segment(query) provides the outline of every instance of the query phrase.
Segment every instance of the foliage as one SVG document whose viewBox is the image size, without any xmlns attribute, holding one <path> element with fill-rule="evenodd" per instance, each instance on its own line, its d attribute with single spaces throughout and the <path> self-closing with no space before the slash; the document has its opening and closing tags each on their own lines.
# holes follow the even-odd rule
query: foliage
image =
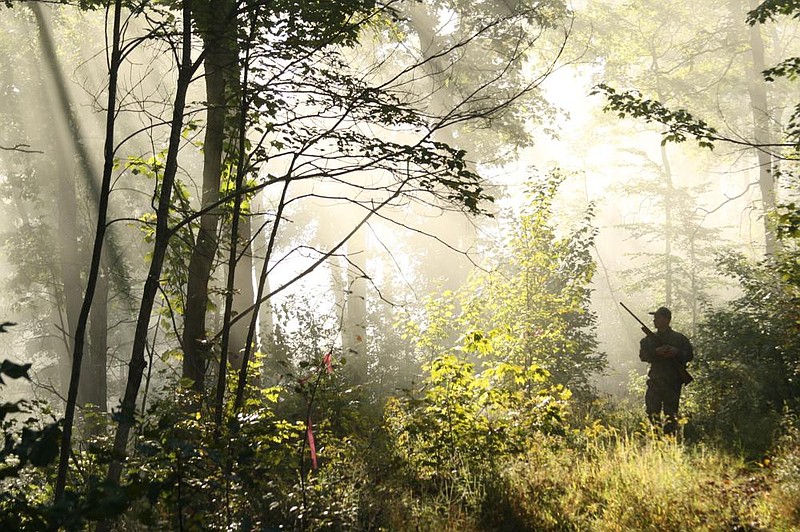
<svg viewBox="0 0 800 532">
<path fill-rule="evenodd" d="M 477 276 L 474 292 L 461 303 L 469 320 L 467 330 L 475 337 L 475 331 L 486 331 L 497 340 L 483 356 L 492 359 L 505 360 L 523 365 L 538 364 L 550 373 L 555 382 L 587 397 L 591 394 L 590 379 L 605 367 L 605 353 L 598 352 L 595 334 L 596 316 L 590 309 L 591 292 L 590 285 L 596 269 L 592 253 L 596 231 L 592 224 L 595 208 L 591 203 L 576 228 L 557 234 L 554 220 L 555 214 L 552 203 L 565 176 L 555 171 L 540 183 L 531 185 L 528 205 L 518 221 L 509 245 L 501 255 L 499 269 L 484 278 Z M 483 350 L 488 346 L 473 346 L 465 340 L 466 351 Z M 497 335 L 503 328 L 511 334 Z"/>
<path fill-rule="evenodd" d="M 143 415 L 119 487 L 101 481 L 103 465 L 109 461 L 113 441 L 106 435 L 87 442 L 85 451 L 77 458 L 85 476 L 72 487 L 74 493 L 103 496 L 106 506 L 113 504 L 118 513 L 101 516 L 116 519 L 121 528 L 164 530 L 182 529 L 228 530 L 232 527 L 251 529 L 350 530 L 359 518 L 361 489 L 348 483 L 359 467 L 358 451 L 352 437 L 338 438 L 331 433 L 331 422 L 322 414 L 313 423 L 320 469 L 311 468 L 307 440 L 306 407 L 298 397 L 308 394 L 312 378 L 296 386 L 249 387 L 244 410 L 221 427 L 213 423 L 213 415 L 192 411 L 193 398 L 179 387 L 171 386 L 176 391 L 166 393 Z M 89 519 L 97 519 L 96 511 L 80 513 Z"/>
<path fill-rule="evenodd" d="M 550 531 L 698 530 L 714 531 L 743 530 L 794 530 L 800 523 L 793 497 L 788 496 L 796 486 L 796 479 L 790 476 L 796 446 L 786 439 L 780 459 L 748 465 L 739 458 L 719 453 L 712 447 L 683 445 L 670 438 L 665 439 L 650 432 L 624 432 L 596 422 L 563 436 L 538 434 L 529 440 L 527 452 L 506 458 L 494 476 L 473 484 L 473 497 L 483 501 L 465 510 L 443 491 L 420 493 L 394 479 L 393 497 L 387 500 L 383 510 L 390 530 L 495 530 Z"/>
<path fill-rule="evenodd" d="M 49 524 L 45 497 L 46 490 L 30 488 L 41 484 L 47 477 L 46 472 L 58 455 L 61 427 L 59 422 L 47 423 L 42 422 L 46 412 L 40 402 L 20 400 L 0 404 L 0 427 L 2 431 L 2 448 L 0 454 L 0 528 L 10 530 L 44 530 Z M 30 379 L 28 373 L 32 364 L 18 364 L 4 359 L 0 367 L 0 385 L 4 384 L 3 376 L 12 379 Z M 6 332 L 1 326 L 0 332 Z"/>
<path fill-rule="evenodd" d="M 388 431 L 393 435 L 397 452 L 401 454 L 422 479 L 439 480 L 451 470 L 490 468 L 500 458 L 521 452 L 525 447 L 526 435 L 537 430 L 553 431 L 563 422 L 565 401 L 570 396 L 565 390 L 544 386 L 548 373 L 537 367 L 523 368 L 515 365 L 502 363 L 476 374 L 474 365 L 463 361 L 451 354 L 439 357 L 423 367 L 427 375 L 417 391 L 403 397 L 390 400 L 386 413 Z"/>
<path fill-rule="evenodd" d="M 7 402 L 0 405 L 0 424 L 3 448 L 0 452 L 0 527 L 4 530 L 34 531 L 62 529 L 67 530 L 82 530 L 91 522 L 113 517 L 124 511 L 135 489 L 122 489 L 107 484 L 98 477 L 87 475 L 79 489 L 72 489 L 63 500 L 53 505 L 51 499 L 52 495 L 50 487 L 53 481 L 53 464 L 59 453 L 62 424 L 61 419 L 46 424 L 45 419 L 52 416 L 48 405 L 42 401 L 20 400 L 12 403 Z M 5 360 L 0 364 L 0 384 L 4 383 L 1 375 L 14 379 L 24 378 L 29 380 L 28 372 L 32 364 L 21 365 Z"/>
<path fill-rule="evenodd" d="M 790 15 L 796 17 L 800 17 L 800 3 L 795 0 L 765 0 L 759 4 L 757 8 L 749 12 L 747 16 L 747 23 L 751 25 L 758 23 L 764 23 L 769 20 L 773 20 L 777 15 Z"/>
<path fill-rule="evenodd" d="M 684 109 L 672 110 L 659 101 L 645 98 L 637 91 L 629 91 L 619 92 L 608 84 L 600 83 L 594 89 L 591 94 L 603 94 L 608 101 L 604 108 L 605 111 L 614 111 L 619 118 L 631 117 L 636 118 L 642 118 L 647 122 L 661 123 L 666 128 L 662 133 L 662 145 L 672 142 L 680 143 L 692 138 L 696 140 L 700 147 L 713 149 L 715 140 L 721 139 L 716 130 L 703 120 L 695 117 Z"/>
<path fill-rule="evenodd" d="M 187 405 L 178 397 L 171 397 L 154 405 L 137 438 L 133 463 L 123 485 L 149 484 L 150 504 L 135 506 L 131 517 L 168 529 L 202 526 L 207 529 L 226 529 L 229 522 L 238 522 L 247 515 L 251 520 L 257 515 L 257 527 L 280 515 L 280 511 L 271 514 L 268 510 L 281 489 L 273 484 L 280 479 L 291 479 L 295 453 L 288 443 L 301 441 L 302 425 L 277 419 L 269 406 L 279 397 L 276 389 L 265 389 L 246 414 L 232 420 L 224 427 L 216 427 L 210 421 L 175 405 Z"/>
<path fill-rule="evenodd" d="M 469 507 L 481 502 L 480 494 L 484 483 L 494 476 L 507 458 L 521 453 L 527 448 L 530 436 L 540 431 L 551 432 L 562 428 L 569 393 L 561 387 L 546 385 L 547 373 L 536 366 L 525 368 L 514 364 L 500 363 L 476 375 L 474 365 L 449 354 L 437 358 L 423 368 L 428 373 L 418 389 L 406 396 L 390 400 L 386 408 L 386 427 L 395 453 L 424 492 L 449 493 L 451 503 L 458 507 Z"/>
<path fill-rule="evenodd" d="M 556 442 L 543 451 L 536 449 L 510 468 L 506 476 L 509 503 L 525 525 L 524 530 L 581 530 L 604 531 L 640 530 L 701 530 L 718 531 L 743 529 L 764 530 L 778 524 L 757 505 L 770 502 L 769 490 L 762 472 L 742 471 L 742 464 L 698 449 L 686 449 L 674 440 L 618 434 L 611 429 L 589 437 L 585 446 L 565 446 Z"/>
<path fill-rule="evenodd" d="M 448 350 L 447 345 L 458 337 L 459 350 L 490 367 L 498 363 L 515 364 L 524 368 L 539 366 L 552 375 L 552 380 L 576 393 L 591 395 L 590 378 L 605 367 L 605 355 L 598 352 L 594 330 L 597 319 L 589 307 L 591 294 L 590 283 L 596 268 L 591 253 L 596 232 L 591 223 L 593 210 L 591 205 L 576 229 L 562 236 L 554 229 L 552 201 L 564 177 L 555 173 L 531 188 L 527 210 L 514 224 L 514 233 L 510 241 L 497 252 L 495 270 L 474 274 L 467 284 L 455 294 L 445 293 L 439 301 L 431 300 L 422 319 L 406 323 L 407 333 L 426 354 L 421 359 L 426 360 Z"/>
<path fill-rule="evenodd" d="M 776 268 L 792 302 L 796 306 L 800 306 L 800 203 L 793 202 L 778 206 L 774 215 L 777 236 L 782 245 L 776 263 Z M 800 316 L 796 316 L 796 321 L 800 322 Z"/>
<path fill-rule="evenodd" d="M 0 423 L 3 429 L 3 447 L 0 451 L 0 479 L 16 476 L 28 465 L 39 468 L 49 465 L 56 458 L 58 451 L 58 439 L 60 435 L 60 428 L 58 423 L 45 424 L 38 427 L 39 423 L 37 417 L 29 417 L 22 421 L 18 418 L 21 414 L 32 413 L 31 407 L 37 405 L 24 400 L 19 400 L 13 403 L 7 402 L 0 405 Z M 23 378 L 30 380 L 28 373 L 32 364 L 20 365 L 4 359 L 0 367 L 0 385 L 4 384 L 2 376 L 13 379 Z"/>
<path fill-rule="evenodd" d="M 800 17 L 800 3 L 794 0 L 766 0 L 747 14 L 747 23 L 752 26 L 758 23 L 762 24 L 768 21 L 774 21 L 778 15 L 789 15 L 796 19 Z M 791 81 L 796 81 L 800 72 L 800 57 L 790 57 L 767 69 L 763 73 L 764 79 L 772 83 L 778 78 L 785 78 Z M 786 134 L 794 143 L 793 148 L 796 152 L 800 145 L 800 104 L 796 104 L 786 127 Z"/>
<path fill-rule="evenodd" d="M 425 375 L 420 384 L 401 397 L 389 400 L 384 420 L 394 450 L 418 488 L 427 493 L 438 493 L 456 507 L 476 509 L 482 505 L 502 462 L 523 452 L 537 434 L 564 431 L 571 387 L 588 394 L 590 375 L 602 367 L 603 357 L 593 352 L 596 346 L 592 330 L 595 317 L 588 311 L 589 285 L 594 269 L 590 253 L 594 232 L 590 224 L 591 208 L 577 231 L 559 238 L 551 226 L 552 201 L 563 177 L 555 175 L 532 187 L 529 211 L 518 220 L 515 235 L 500 254 L 498 270 L 476 276 L 457 294 L 446 292 L 441 298 L 428 300 L 422 319 L 404 321 L 404 336 L 414 341 Z"/>
<path fill-rule="evenodd" d="M 764 460 L 765 465 L 772 466 L 776 484 L 778 507 L 774 512 L 779 516 L 790 522 L 795 521 L 800 521 L 800 427 L 796 413 L 785 417 L 781 437 L 777 440 L 772 461 Z"/>
<path fill-rule="evenodd" d="M 703 354 L 697 360 L 699 379 L 704 384 L 693 392 L 698 405 L 695 424 L 729 448 L 741 448 L 749 455 L 757 455 L 767 450 L 780 423 L 784 407 L 797 408 L 800 396 L 800 345 L 798 332 L 800 308 L 795 289 L 776 276 L 775 271 L 780 268 L 780 258 L 753 264 L 735 254 L 721 259 L 720 267 L 724 273 L 737 279 L 744 293 L 725 307 L 709 313 L 700 327 L 696 340 L 698 352 Z"/>
</svg>

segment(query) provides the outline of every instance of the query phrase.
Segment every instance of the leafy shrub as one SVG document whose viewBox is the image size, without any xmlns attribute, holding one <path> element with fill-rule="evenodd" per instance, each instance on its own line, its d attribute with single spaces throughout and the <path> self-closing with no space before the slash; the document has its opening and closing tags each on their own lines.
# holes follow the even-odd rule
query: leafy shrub
<svg viewBox="0 0 800 532">
<path fill-rule="evenodd" d="M 546 385 L 547 372 L 537 367 L 524 368 L 510 364 L 499 364 L 476 375 L 473 365 L 451 355 L 443 355 L 424 367 L 428 375 L 418 390 L 404 397 L 391 400 L 387 406 L 385 423 L 391 439 L 394 453 L 400 458 L 423 491 L 450 494 L 449 500 L 457 505 L 476 507 L 483 499 L 484 482 L 496 474 L 498 468 L 507 458 L 525 452 L 530 436 L 538 431 L 553 431 L 562 428 L 569 393 L 561 387 Z"/>
<path fill-rule="evenodd" d="M 790 287 L 774 274 L 775 265 L 768 261 L 754 265 L 739 256 L 729 256 L 720 261 L 723 271 L 738 279 L 744 293 L 725 308 L 708 313 L 696 336 L 698 385 L 692 389 L 692 400 L 697 403 L 694 424 L 707 436 L 714 438 L 723 446 L 755 458 L 766 453 L 779 429 L 784 408 L 795 406 L 800 398 L 800 337 L 797 333 L 799 305 Z"/>
<path fill-rule="evenodd" d="M 58 422 L 46 423 L 39 421 L 45 417 L 46 405 L 37 401 L 21 400 L 0 404 L 0 427 L 2 431 L 2 446 L 0 454 L 0 530 L 43 530 L 49 527 L 53 517 L 48 505 L 50 494 L 48 489 L 50 466 L 58 456 L 61 428 Z M 22 378 L 29 379 L 30 364 L 21 365 L 5 360 L 0 365 L 0 385 L 4 384 L 3 377 L 14 379 Z"/>
</svg>

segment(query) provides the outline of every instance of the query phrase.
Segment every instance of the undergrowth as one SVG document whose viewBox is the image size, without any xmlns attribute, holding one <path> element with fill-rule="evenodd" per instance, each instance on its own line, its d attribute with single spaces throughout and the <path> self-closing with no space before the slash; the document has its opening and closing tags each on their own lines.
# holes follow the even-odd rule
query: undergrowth
<svg viewBox="0 0 800 532">
<path fill-rule="evenodd" d="M 393 511 L 394 518 L 385 530 L 414 530 L 617 531 L 787 531 L 800 529 L 800 441 L 797 430 L 788 433 L 773 459 L 753 464 L 701 445 L 688 446 L 673 439 L 646 432 L 619 434 L 612 430 L 599 434 L 587 437 L 543 437 L 523 455 L 508 460 L 480 487 L 480 501 L 472 501 L 468 508 L 448 499 L 444 490 L 434 495 L 409 494 L 395 502 L 407 512 Z"/>
</svg>

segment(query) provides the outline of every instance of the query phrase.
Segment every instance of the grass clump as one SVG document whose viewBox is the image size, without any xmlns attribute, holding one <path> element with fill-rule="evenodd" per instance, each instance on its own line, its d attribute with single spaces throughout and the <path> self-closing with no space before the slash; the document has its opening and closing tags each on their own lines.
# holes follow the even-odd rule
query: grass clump
<svg viewBox="0 0 800 532">
<path fill-rule="evenodd" d="M 494 505 L 525 525 L 515 529 L 545 531 L 588 530 L 606 532 L 635 530 L 646 531 L 682 530 L 715 531 L 748 530 L 795 530 L 800 522 L 782 507 L 785 503 L 770 471 L 745 465 L 741 460 L 700 447 L 686 447 L 673 439 L 644 434 L 626 435 L 611 434 L 577 446 L 551 439 L 546 449 L 535 449 L 509 466 L 504 476 L 504 505 Z"/>
</svg>

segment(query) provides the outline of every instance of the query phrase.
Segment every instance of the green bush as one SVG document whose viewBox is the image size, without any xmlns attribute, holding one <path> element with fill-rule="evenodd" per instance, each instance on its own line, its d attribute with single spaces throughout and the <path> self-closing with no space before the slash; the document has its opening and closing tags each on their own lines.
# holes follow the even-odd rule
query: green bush
<svg viewBox="0 0 800 532">
<path fill-rule="evenodd" d="M 730 256 L 721 261 L 722 271 L 738 279 L 745 293 L 725 308 L 708 313 L 700 327 L 695 339 L 698 355 L 693 365 L 696 369 L 697 383 L 691 386 L 691 398 L 695 409 L 693 423 L 702 437 L 716 441 L 719 445 L 754 459 L 763 456 L 772 445 L 779 431 L 784 408 L 796 406 L 800 398 L 800 339 L 797 333 L 798 300 L 793 295 L 792 288 L 773 273 L 777 265 L 770 261 L 754 264 L 738 256 Z"/>
</svg>

